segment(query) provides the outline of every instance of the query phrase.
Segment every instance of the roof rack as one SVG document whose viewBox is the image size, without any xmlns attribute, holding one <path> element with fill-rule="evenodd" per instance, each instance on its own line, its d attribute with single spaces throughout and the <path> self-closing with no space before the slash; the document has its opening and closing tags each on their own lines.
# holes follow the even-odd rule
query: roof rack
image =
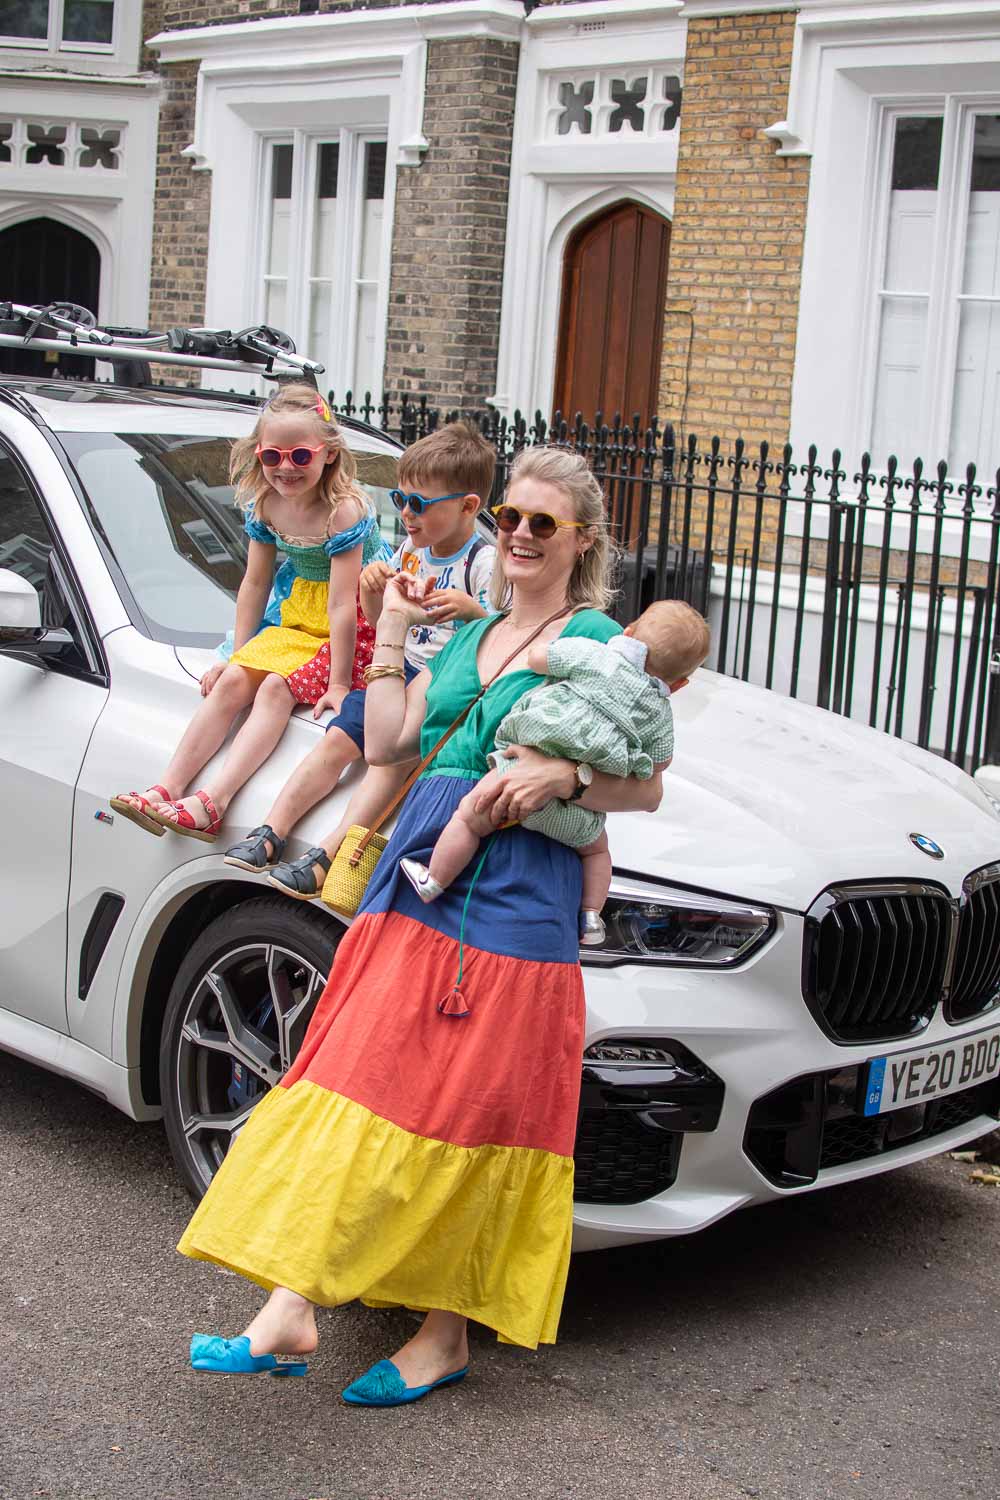
<svg viewBox="0 0 1000 1500">
<path fill-rule="evenodd" d="M 80 305 L 64 302 L 28 306 L 11 301 L 0 301 L 0 347 L 50 351 L 111 362 L 116 383 L 127 386 L 152 385 L 150 362 L 200 369 L 216 369 L 279 380 L 294 375 L 314 385 L 324 366 L 297 354 L 289 334 L 264 324 L 239 330 L 174 327 L 160 333 L 117 326 L 100 327 L 93 313 Z"/>
</svg>

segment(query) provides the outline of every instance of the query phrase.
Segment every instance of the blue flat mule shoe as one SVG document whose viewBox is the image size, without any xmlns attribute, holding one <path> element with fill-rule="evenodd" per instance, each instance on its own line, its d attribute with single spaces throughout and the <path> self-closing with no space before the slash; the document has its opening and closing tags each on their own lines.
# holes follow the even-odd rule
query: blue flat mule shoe
<svg viewBox="0 0 1000 1500">
<path fill-rule="evenodd" d="M 244 1374 L 268 1373 L 277 1376 L 306 1376 L 308 1365 L 305 1360 L 280 1360 L 272 1353 L 254 1356 L 250 1352 L 250 1340 L 246 1335 L 231 1339 L 195 1333 L 190 1342 L 190 1360 L 193 1370 L 201 1372 Z"/>
<path fill-rule="evenodd" d="M 410 1388 L 406 1386 L 398 1369 L 391 1360 L 380 1360 L 342 1392 L 342 1398 L 346 1403 L 374 1407 L 389 1407 L 409 1404 L 420 1399 L 436 1388 L 460 1382 L 469 1373 L 467 1366 L 430 1384 Z"/>
</svg>

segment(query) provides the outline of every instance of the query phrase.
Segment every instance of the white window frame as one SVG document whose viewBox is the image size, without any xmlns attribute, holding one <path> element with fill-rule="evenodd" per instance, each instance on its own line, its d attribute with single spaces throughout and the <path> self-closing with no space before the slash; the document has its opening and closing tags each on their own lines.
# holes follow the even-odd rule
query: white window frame
<svg viewBox="0 0 1000 1500">
<path fill-rule="evenodd" d="M 331 384 L 337 371 L 352 373 L 336 394 L 341 398 L 349 388 L 356 402 L 365 395 L 356 386 L 358 343 L 358 304 L 361 285 L 360 260 L 367 145 L 387 143 L 387 132 L 365 127 L 342 126 L 339 130 L 293 130 L 259 135 L 257 221 L 265 223 L 272 200 L 273 146 L 292 145 L 291 222 L 286 279 L 286 328 L 300 352 L 313 359 L 329 355 L 324 383 Z M 320 145 L 338 144 L 337 221 L 333 263 L 329 277 L 315 277 L 311 264 L 317 198 L 315 190 Z M 308 342 L 312 282 L 330 279 L 330 314 L 331 339 L 330 351 L 310 349 Z M 271 246 L 263 235 L 257 243 L 253 276 L 256 289 L 253 319 L 262 323 L 266 318 L 268 280 L 273 279 L 265 269 Z M 388 292 L 382 277 L 368 283 Z M 370 392 L 377 405 L 383 395 L 381 389 Z"/>
<path fill-rule="evenodd" d="M 0 33 L 0 58 L 5 53 L 14 53 L 22 62 L 26 53 L 50 65 L 61 61 L 68 69 L 86 68 L 88 61 L 99 67 L 116 61 L 133 72 L 137 66 L 141 32 L 141 0 L 113 0 L 113 18 L 112 39 L 110 43 L 62 41 L 65 0 L 49 0 L 48 32 L 45 38 L 20 38 Z"/>
<path fill-rule="evenodd" d="M 884 243 L 884 216 L 888 213 L 885 111 L 908 116 L 942 112 L 947 98 L 968 109 L 992 110 L 1000 74 L 1000 0 L 893 0 L 891 12 L 883 0 L 857 0 L 847 9 L 840 0 L 799 0 L 787 115 L 764 131 L 776 144 L 778 155 L 812 157 L 802 263 L 789 439 L 799 455 L 813 442 L 824 455 L 839 447 L 849 470 L 841 495 L 850 498 L 857 463 L 868 444 L 876 341 L 872 292 Z M 927 474 L 945 453 L 951 435 L 935 406 L 938 429 L 918 446 Z M 958 555 L 962 545 L 962 525 L 946 516 L 939 548 L 944 555 Z M 942 139 L 942 180 L 959 184 L 955 191 L 967 195 L 968 182 L 945 157 Z M 930 552 L 936 529 L 928 517 L 918 528 L 917 548 Z M 941 285 L 955 287 L 955 260 L 939 257 Z M 908 524 L 897 515 L 891 544 L 906 546 Z M 943 330 L 927 330 L 954 366 L 955 343 L 942 346 Z M 987 555 L 974 535 L 971 556 Z M 948 213 L 943 204 L 937 228 L 948 225 Z M 831 296 L 837 298 L 838 318 L 830 318 Z M 967 206 L 960 206 L 963 247 Z M 994 481 L 977 475 L 985 490 Z M 948 473 L 954 484 L 965 474 Z"/>
<path fill-rule="evenodd" d="M 1000 115 L 1000 89 L 995 93 L 929 95 L 925 102 L 909 101 L 904 105 L 886 103 L 881 106 L 872 211 L 868 218 L 873 227 L 867 266 L 868 312 L 862 339 L 864 376 L 858 387 L 857 412 L 853 425 L 862 437 L 862 449 L 870 451 L 873 429 L 882 297 L 894 289 L 881 290 L 887 244 L 892 164 L 896 123 L 900 118 L 942 118 L 942 136 L 929 288 L 927 293 L 896 293 L 928 302 L 926 341 L 918 426 L 927 435 L 920 456 L 928 463 L 947 456 L 951 477 L 962 473 L 959 467 L 972 455 L 949 454 L 954 396 L 953 380 L 957 358 L 962 300 L 993 300 L 961 293 L 969 207 L 969 189 L 976 115 Z M 976 473 L 984 489 L 995 481 L 995 473 Z M 884 454 L 872 454 L 879 472 L 884 472 Z"/>
</svg>

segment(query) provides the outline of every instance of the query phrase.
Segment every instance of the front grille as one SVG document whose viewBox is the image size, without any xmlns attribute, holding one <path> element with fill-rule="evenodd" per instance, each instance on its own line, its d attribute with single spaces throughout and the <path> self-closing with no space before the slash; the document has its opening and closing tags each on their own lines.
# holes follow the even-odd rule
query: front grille
<svg viewBox="0 0 1000 1500">
<path fill-rule="evenodd" d="M 996 883 L 1000 877 L 1000 867 L 991 866 L 970 876 L 965 882 L 950 990 L 946 1010 L 947 1019 L 955 1025 L 992 1009 L 1000 997 L 1000 886 Z"/>
<path fill-rule="evenodd" d="M 833 1039 L 848 1043 L 892 1040 L 916 1033 L 928 1023 L 940 998 L 950 942 L 952 905 L 942 892 L 927 886 L 895 887 L 839 888 L 828 892 L 807 918 L 803 963 L 803 991 L 808 1004 L 820 1025 Z"/>
<path fill-rule="evenodd" d="M 994 1121 L 1000 1114 L 1000 1082 L 992 1080 L 935 1101 L 867 1118 L 862 1113 L 867 1063 L 832 1072 L 804 1075 L 757 1099 L 750 1110 L 744 1144 L 746 1155 L 768 1180 L 780 1187 L 790 1188 L 811 1185 L 822 1170 L 871 1159 L 934 1138 L 985 1116 Z"/>
<path fill-rule="evenodd" d="M 574 1156 L 575 1160 L 574 1199 L 579 1202 L 617 1204 L 635 1203 L 654 1196 L 670 1187 L 676 1179 L 682 1137 L 680 1133 L 645 1127 L 627 1111 L 584 1107 L 580 1112 Z"/>
<path fill-rule="evenodd" d="M 980 1116 L 996 1113 L 998 1089 L 995 1083 L 980 1085 L 921 1107 L 923 1123 L 911 1133 L 894 1131 L 892 1113 L 871 1118 L 826 1122 L 823 1134 L 820 1169 L 861 1161 L 901 1147 L 921 1142 L 959 1127 Z M 900 1111 L 899 1115 L 907 1115 L 910 1111 Z"/>
</svg>

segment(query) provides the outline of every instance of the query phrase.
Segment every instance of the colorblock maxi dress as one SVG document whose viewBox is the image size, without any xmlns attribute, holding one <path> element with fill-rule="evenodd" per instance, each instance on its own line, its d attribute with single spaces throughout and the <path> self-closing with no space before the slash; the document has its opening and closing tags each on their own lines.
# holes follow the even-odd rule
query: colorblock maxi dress
<svg viewBox="0 0 1000 1500">
<path fill-rule="evenodd" d="M 380 533 L 377 515 L 373 508 L 351 528 L 335 533 L 320 544 L 299 545 L 271 529 L 248 508 L 243 528 L 250 539 L 282 549 L 287 559 L 278 570 L 262 629 L 229 657 L 233 663 L 257 670 L 273 672 L 285 678 L 298 702 L 315 703 L 325 693 L 329 678 L 329 635 L 328 596 L 332 556 L 362 547 L 362 566 L 379 559 L 389 560 L 393 552 Z M 362 613 L 358 595 L 356 645 L 350 687 L 363 687 L 362 672 L 372 659 L 374 632 Z"/>
<path fill-rule="evenodd" d="M 425 906 L 398 870 L 403 855 L 425 860 L 462 796 L 484 775 L 497 726 L 516 700 L 541 678 L 524 669 L 499 678 L 413 788 L 350 931 L 344 936 L 298 1058 L 281 1082 L 258 1104 L 180 1240 L 181 1253 L 235 1270 L 269 1290 L 281 1284 L 324 1306 L 351 1302 L 453 1311 L 494 1328 L 502 1340 L 530 1347 L 555 1340 L 568 1267 L 572 1220 L 573 1160 L 585 1028 L 577 926 L 582 877 L 577 853 L 521 826 L 500 831 L 444 896 Z M 480 688 L 475 652 L 496 617 L 467 624 L 431 663 L 422 744 L 425 754 Z M 590 609 L 571 616 L 561 634 L 607 641 L 620 627 Z M 461 955 L 465 1016 L 440 1012 L 458 977 Z"/>
</svg>

